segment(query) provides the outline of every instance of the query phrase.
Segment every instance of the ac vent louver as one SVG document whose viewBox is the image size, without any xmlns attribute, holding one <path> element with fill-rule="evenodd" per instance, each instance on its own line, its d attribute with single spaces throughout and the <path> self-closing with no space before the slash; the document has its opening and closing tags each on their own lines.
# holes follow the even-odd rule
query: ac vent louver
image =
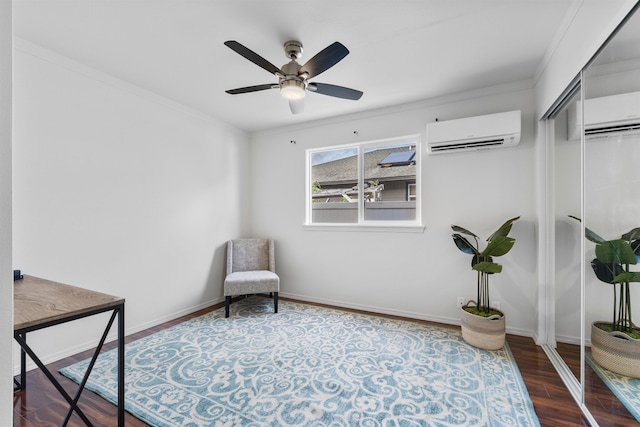
<svg viewBox="0 0 640 427">
<path fill-rule="evenodd" d="M 614 133 L 630 133 L 640 131 L 640 122 L 635 124 L 621 125 L 614 126 L 610 126 L 594 128 L 587 128 L 585 131 L 585 135 L 590 136 L 605 136 Z"/>
<path fill-rule="evenodd" d="M 475 149 L 489 148 L 504 145 L 504 139 L 491 139 L 493 140 L 481 141 L 477 141 L 462 143 L 456 143 L 446 144 L 440 145 L 436 147 L 432 147 L 432 152 L 445 151 Z"/>
</svg>

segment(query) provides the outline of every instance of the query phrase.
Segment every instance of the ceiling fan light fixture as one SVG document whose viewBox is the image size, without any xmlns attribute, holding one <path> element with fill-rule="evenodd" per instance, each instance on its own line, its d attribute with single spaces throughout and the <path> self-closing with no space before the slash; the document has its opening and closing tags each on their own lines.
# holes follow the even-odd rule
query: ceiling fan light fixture
<svg viewBox="0 0 640 427">
<path fill-rule="evenodd" d="M 280 85 L 280 93 L 282 97 L 288 100 L 299 100 L 305 97 L 305 86 L 304 82 L 292 79 L 288 80 L 283 80 Z"/>
</svg>

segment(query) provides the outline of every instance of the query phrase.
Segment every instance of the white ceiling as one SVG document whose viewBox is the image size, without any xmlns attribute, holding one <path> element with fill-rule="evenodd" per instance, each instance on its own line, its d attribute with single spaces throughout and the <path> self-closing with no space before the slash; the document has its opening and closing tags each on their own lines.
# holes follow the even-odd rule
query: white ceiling
<svg viewBox="0 0 640 427">
<path fill-rule="evenodd" d="M 84 64 L 248 131 L 255 131 L 416 101 L 500 84 L 533 79 L 544 63 L 545 55 L 563 29 L 565 17 L 577 0 L 82 0 L 14 0 L 14 29 L 17 37 L 40 45 Z M 305 45 L 301 65 L 335 40 L 343 43 L 351 52 L 344 60 L 311 81 L 350 87 L 365 92 L 359 102 L 307 93 L 304 114 L 292 115 L 286 101 L 274 90 L 238 95 L 225 94 L 226 89 L 276 82 L 276 78 L 223 45 L 225 40 L 236 40 L 278 66 L 288 62 L 281 45 L 289 39 L 297 39 Z"/>
</svg>

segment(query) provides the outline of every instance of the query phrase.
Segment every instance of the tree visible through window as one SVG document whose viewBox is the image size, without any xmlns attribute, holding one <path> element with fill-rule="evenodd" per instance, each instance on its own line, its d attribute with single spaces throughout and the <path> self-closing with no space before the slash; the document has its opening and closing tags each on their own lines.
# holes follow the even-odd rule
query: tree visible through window
<svg viewBox="0 0 640 427">
<path fill-rule="evenodd" d="M 413 136 L 368 143 L 308 151 L 308 162 L 309 166 L 307 182 L 309 187 L 308 214 L 308 222 L 312 224 L 334 223 L 339 224 L 355 224 L 369 222 L 392 222 L 413 223 L 419 220 L 418 211 L 419 198 L 417 180 L 419 164 L 419 136 Z"/>
</svg>

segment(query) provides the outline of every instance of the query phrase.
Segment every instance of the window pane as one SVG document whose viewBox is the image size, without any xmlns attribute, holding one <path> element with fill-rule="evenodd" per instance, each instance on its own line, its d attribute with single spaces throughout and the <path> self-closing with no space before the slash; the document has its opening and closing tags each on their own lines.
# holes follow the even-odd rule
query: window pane
<svg viewBox="0 0 640 427">
<path fill-rule="evenodd" d="M 307 202 L 308 221 L 313 224 L 327 223 L 342 224 L 363 224 L 369 222 L 385 222 L 414 223 L 419 220 L 419 209 L 420 197 L 417 183 L 419 150 L 419 136 L 415 135 L 371 142 L 317 150 L 308 150 L 308 182 L 310 198 Z"/>
<path fill-rule="evenodd" d="M 358 217 L 358 151 L 356 147 L 315 152 L 311 153 L 311 183 L 312 189 L 311 193 L 312 201 L 311 205 L 312 217 L 312 223 L 358 223 Z"/>
<path fill-rule="evenodd" d="M 415 143 L 407 143 L 400 145 L 370 148 L 364 151 L 363 163 L 364 189 L 364 221 L 412 221 L 416 219 L 416 199 L 415 195 L 416 173 L 416 164 L 417 160 Z M 413 194 L 409 193 L 413 189 Z"/>
</svg>

